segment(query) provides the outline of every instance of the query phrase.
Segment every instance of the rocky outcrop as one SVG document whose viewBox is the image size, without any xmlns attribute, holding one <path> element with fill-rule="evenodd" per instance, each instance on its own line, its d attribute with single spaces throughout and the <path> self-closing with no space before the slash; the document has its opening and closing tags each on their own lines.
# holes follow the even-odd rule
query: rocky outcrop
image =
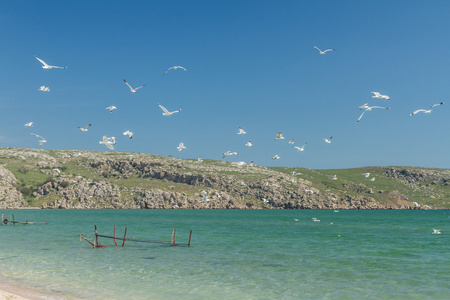
<svg viewBox="0 0 450 300">
<path fill-rule="evenodd" d="M 0 209 L 15 208 L 20 208 L 28 206 L 27 202 L 24 200 L 23 195 L 19 192 L 15 186 L 17 182 L 16 178 L 10 171 L 3 167 L 0 167 Z"/>
</svg>

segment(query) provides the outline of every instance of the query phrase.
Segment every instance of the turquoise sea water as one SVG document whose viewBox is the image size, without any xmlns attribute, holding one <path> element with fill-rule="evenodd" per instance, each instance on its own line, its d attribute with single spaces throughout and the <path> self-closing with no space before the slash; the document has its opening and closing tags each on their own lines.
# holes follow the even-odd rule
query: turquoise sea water
<svg viewBox="0 0 450 300">
<path fill-rule="evenodd" d="M 363 299 L 448 299 L 450 292 L 450 211 L 412 211 L 302 210 L 0 210 L 1 214 L 14 215 L 16 220 L 48 221 L 48 225 L 21 225 L 0 227 L 0 279 L 35 288 L 53 295 L 53 299 Z M 113 235 L 113 224 L 117 225 L 117 236 L 123 236 L 124 227 L 128 227 L 127 238 L 170 240 L 173 228 L 177 227 L 177 242 L 187 243 L 191 228 L 193 232 L 191 247 L 174 247 L 128 242 L 122 247 L 93 248 L 84 240 L 80 242 L 79 233 L 93 238 L 93 224 L 98 226 L 98 234 Z M 432 234 L 432 228 L 441 229 L 442 235 Z M 99 239 L 101 243 L 111 245 L 113 240 Z M 321 219 L 315 223 L 311 218 Z"/>
</svg>

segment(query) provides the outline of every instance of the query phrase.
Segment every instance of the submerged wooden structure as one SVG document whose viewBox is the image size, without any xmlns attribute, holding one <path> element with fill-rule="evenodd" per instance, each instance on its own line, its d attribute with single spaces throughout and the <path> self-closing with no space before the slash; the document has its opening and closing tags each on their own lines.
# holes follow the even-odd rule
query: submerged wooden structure
<svg viewBox="0 0 450 300">
<path fill-rule="evenodd" d="M 4 215 L 2 214 L 0 226 L 7 225 L 12 225 L 21 224 L 25 225 L 32 224 L 34 225 L 39 224 L 48 224 L 48 222 L 43 222 L 29 221 L 26 219 L 23 221 L 16 221 L 13 214 L 11 215 L 11 219 L 8 219 L 7 215 Z"/>
<path fill-rule="evenodd" d="M 170 241 L 156 240 L 142 239 L 128 238 L 126 237 L 127 233 L 127 226 L 125 229 L 123 238 L 116 236 L 116 225 L 114 225 L 114 236 L 102 235 L 97 233 L 97 227 L 98 226 L 94 225 L 94 237 L 93 241 L 92 241 L 81 234 L 79 234 L 80 240 L 83 239 L 93 246 L 95 248 L 99 247 L 116 246 L 124 246 L 126 241 L 133 242 L 149 243 L 160 244 L 170 246 L 186 246 L 190 247 L 191 242 L 192 230 L 190 230 L 189 238 L 188 243 L 176 243 L 176 228 L 173 229 L 172 236 Z M 98 242 L 98 237 L 104 238 L 113 239 L 115 245 L 104 245 Z M 122 245 L 118 245 L 117 241 L 122 241 Z"/>
</svg>

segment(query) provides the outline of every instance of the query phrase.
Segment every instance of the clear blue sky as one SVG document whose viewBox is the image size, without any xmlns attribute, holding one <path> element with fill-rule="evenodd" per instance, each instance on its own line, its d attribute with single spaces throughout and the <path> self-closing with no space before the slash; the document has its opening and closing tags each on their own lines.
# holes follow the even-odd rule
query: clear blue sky
<svg viewBox="0 0 450 300">
<path fill-rule="evenodd" d="M 394 165 L 450 168 L 450 105 L 449 96 L 450 68 L 450 1 L 55 1 L 16 1 L 0 1 L 1 76 L 0 87 L 0 147 L 40 148 L 31 132 L 41 135 L 48 141 L 42 148 L 55 149 L 110 151 L 98 143 L 104 135 L 117 137 L 116 150 L 189 158 L 220 159 L 226 150 L 240 153 L 225 160 L 253 162 L 266 166 L 306 167 L 315 169 Z M 355 123 L 361 112 L 358 107 L 364 103 L 389 107 L 391 110 L 374 110 L 365 114 L 361 122 Z M 442 101 L 446 104 L 434 108 L 431 114 L 409 115 L 413 111 Z M 180 113 L 164 118 L 157 102 L 171 110 L 182 109 Z M 35 55 L 50 64 L 69 68 L 44 70 Z M 372 98 L 371 90 L 391 96 L 391 101 Z M 308 142 L 304 152 L 299 152 L 287 143 L 292 137 L 298 147 Z M 146 85 L 135 94 L 131 94 L 123 79 L 133 86 Z M 162 77 L 168 67 L 181 65 L 190 71 L 175 70 Z M 335 48 L 334 52 L 320 55 L 313 45 L 322 49 Z M 126 129 L 135 132 L 132 141 L 122 134 Z M 93 123 L 88 132 L 80 132 L 77 127 Z M 286 140 L 274 141 L 277 131 L 283 132 Z M 188 149 L 178 152 L 176 148 L 181 140 Z M 42 84 L 51 89 L 48 93 L 38 90 Z M 111 113 L 105 107 L 115 105 L 118 109 Z M 33 121 L 34 127 L 25 129 L 24 124 Z M 248 132 L 237 136 L 239 126 Z M 331 137 L 333 143 L 327 144 L 321 139 Z M 250 148 L 243 146 L 249 139 L 254 145 Z M 271 160 L 276 153 L 280 160 Z"/>
</svg>

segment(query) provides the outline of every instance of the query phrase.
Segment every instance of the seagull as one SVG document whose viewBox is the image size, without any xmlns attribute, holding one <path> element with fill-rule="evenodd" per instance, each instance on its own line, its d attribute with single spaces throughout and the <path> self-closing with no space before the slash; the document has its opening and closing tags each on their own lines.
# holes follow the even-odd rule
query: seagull
<svg viewBox="0 0 450 300">
<path fill-rule="evenodd" d="M 360 121 L 366 111 L 370 111 L 375 108 L 386 109 L 391 109 L 389 108 L 377 106 L 374 106 L 370 107 L 370 106 L 366 108 L 360 116 L 356 122 L 357 124 Z"/>
<path fill-rule="evenodd" d="M 374 180 L 375 182 L 375 177 L 373 177 L 369 180 L 373 182 Z"/>
<path fill-rule="evenodd" d="M 107 109 L 112 113 L 114 109 L 116 109 L 118 108 L 114 106 L 110 106 L 105 108 Z"/>
<path fill-rule="evenodd" d="M 201 202 L 206 202 L 204 203 L 209 202 L 209 199 L 207 194 L 203 194 L 203 198 L 202 198 Z"/>
<path fill-rule="evenodd" d="M 181 69 L 182 69 L 188 72 L 189 72 L 188 70 L 181 66 L 172 66 L 174 67 L 170 67 L 163 75 L 163 78 L 170 70 L 174 69 L 172 70 Z"/>
<path fill-rule="evenodd" d="M 441 229 L 434 229 L 433 227 L 433 233 L 431 234 L 441 234 Z"/>
<path fill-rule="evenodd" d="M 245 146 L 250 147 L 252 147 L 254 145 L 250 142 L 252 141 L 248 141 L 245 145 Z"/>
<path fill-rule="evenodd" d="M 276 137 L 275 140 L 286 139 L 283 137 L 281 132 L 278 132 Z"/>
<path fill-rule="evenodd" d="M 40 86 L 39 90 L 41 91 L 48 92 L 50 91 L 49 87 L 41 86 Z"/>
<path fill-rule="evenodd" d="M 125 83 L 130 89 L 130 90 L 133 94 L 137 92 L 137 90 L 145 86 L 146 85 L 143 85 L 133 89 L 127 82 L 124 78 L 123 80 Z"/>
<path fill-rule="evenodd" d="M 228 152 L 223 153 L 223 158 L 225 158 L 227 156 L 234 155 L 238 156 L 239 154 L 236 152 L 226 151 Z"/>
<path fill-rule="evenodd" d="M 23 125 L 26 127 L 32 127 L 33 126 L 33 122 L 30 122 Z"/>
<path fill-rule="evenodd" d="M 53 168 L 55 169 L 52 169 L 52 171 L 56 171 L 59 175 L 61 172 L 58 168 Z"/>
<path fill-rule="evenodd" d="M 103 135 L 103 140 L 98 142 L 100 143 L 98 144 L 102 144 L 108 147 L 109 149 L 114 150 L 113 143 L 106 135 L 104 137 Z"/>
<path fill-rule="evenodd" d="M 280 159 L 279 155 L 276 155 L 272 157 L 273 160 Z"/>
<path fill-rule="evenodd" d="M 375 95 L 371 97 L 374 98 L 383 99 L 383 98 L 388 100 L 389 101 L 390 101 L 390 97 L 387 95 L 382 95 L 378 92 L 370 92 L 374 94 Z"/>
<path fill-rule="evenodd" d="M 332 135 L 329 139 L 321 138 L 327 143 L 331 143 L 331 139 L 334 137 Z"/>
<path fill-rule="evenodd" d="M 337 178 L 338 180 L 337 175 L 333 175 L 332 180 L 337 180 Z"/>
<path fill-rule="evenodd" d="M 197 161 L 201 163 L 202 161 L 203 163 L 203 160 L 200 156 L 198 159 L 197 157 Z"/>
<path fill-rule="evenodd" d="M 158 103 L 159 107 L 163 110 L 163 115 L 165 116 L 169 116 L 173 114 L 181 111 L 181 109 L 179 109 L 175 111 L 170 112 L 164 107 Z"/>
<path fill-rule="evenodd" d="M 364 174 L 361 174 L 365 176 L 365 180 L 366 178 L 367 180 L 370 175 L 370 173 L 362 173 Z"/>
<path fill-rule="evenodd" d="M 302 147 L 294 146 L 292 147 L 298 150 L 299 151 L 304 151 L 304 147 L 308 144 L 306 142 Z"/>
<path fill-rule="evenodd" d="M 184 145 L 184 143 L 182 142 L 180 142 L 178 148 L 177 146 L 178 151 L 182 151 L 183 149 L 187 149 Z"/>
<path fill-rule="evenodd" d="M 328 49 L 323 51 L 318 48 L 319 47 L 313 46 L 315 48 L 319 51 L 319 53 L 323 55 L 324 54 L 327 52 L 331 51 L 335 51 L 335 49 Z"/>
<path fill-rule="evenodd" d="M 47 142 L 42 136 L 32 133 L 30 133 L 30 134 L 35 136 L 41 139 L 41 140 L 38 141 L 41 148 L 43 144 L 43 143 Z"/>
<path fill-rule="evenodd" d="M 290 144 L 294 144 L 294 142 L 295 144 L 294 139 L 292 139 L 287 143 Z"/>
<path fill-rule="evenodd" d="M 90 124 L 85 127 L 83 128 L 81 127 L 77 127 L 81 130 L 80 131 L 84 132 L 88 131 L 88 128 L 92 125 Z"/>
<path fill-rule="evenodd" d="M 240 127 L 239 128 L 239 132 L 238 133 L 239 135 L 248 133 L 245 131 Z"/>
<path fill-rule="evenodd" d="M 440 103 L 436 103 L 431 106 L 428 110 L 422 109 L 417 110 L 410 114 L 411 116 L 416 114 L 420 112 L 423 112 L 429 114 L 431 113 L 431 109 L 436 106 L 442 105 L 445 103 L 441 102 Z"/>
<path fill-rule="evenodd" d="M 133 136 L 133 132 L 132 132 L 128 130 L 124 132 L 123 131 L 123 135 L 128 135 L 131 140 Z"/>
<path fill-rule="evenodd" d="M 294 221 L 298 222 L 300 220 L 295 218 L 294 217 Z"/>
<path fill-rule="evenodd" d="M 52 66 L 47 64 L 46 62 L 36 56 L 33 56 L 43 64 L 42 68 L 46 69 L 50 69 L 57 68 L 66 69 L 67 67 Z"/>
</svg>

